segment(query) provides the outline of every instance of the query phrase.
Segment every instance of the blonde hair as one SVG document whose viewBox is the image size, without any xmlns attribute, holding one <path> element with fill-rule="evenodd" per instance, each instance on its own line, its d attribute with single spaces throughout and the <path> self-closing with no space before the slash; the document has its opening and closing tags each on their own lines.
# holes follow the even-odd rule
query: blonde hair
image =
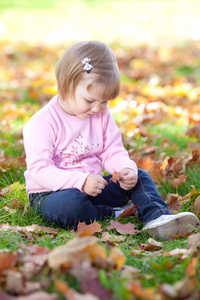
<svg viewBox="0 0 200 300">
<path fill-rule="evenodd" d="M 80 41 L 73 44 L 69 47 L 65 51 L 58 61 L 55 72 L 56 76 L 58 91 L 59 95 L 63 98 L 68 94 L 74 97 L 76 88 L 79 83 L 83 78 L 83 75 L 87 72 L 84 70 L 84 66 L 81 61 L 86 57 L 91 59 L 89 63 L 94 67 L 88 73 L 95 74 L 94 79 L 91 84 L 86 87 L 88 91 L 99 86 L 99 85 L 104 88 L 101 91 L 102 99 L 106 100 L 110 100 L 114 99 L 118 96 L 120 89 L 120 76 L 116 59 L 114 54 L 110 47 L 102 42 L 98 41 Z"/>
</svg>

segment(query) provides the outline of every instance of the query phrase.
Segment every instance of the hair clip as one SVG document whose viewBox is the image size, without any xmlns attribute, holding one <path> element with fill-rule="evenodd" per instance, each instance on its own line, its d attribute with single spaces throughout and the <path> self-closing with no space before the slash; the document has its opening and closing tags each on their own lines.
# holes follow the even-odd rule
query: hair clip
<svg viewBox="0 0 200 300">
<path fill-rule="evenodd" d="M 81 61 L 82 63 L 83 65 L 84 63 L 84 72 L 85 70 L 88 74 L 89 72 L 93 67 L 90 63 L 89 65 L 89 61 L 92 59 L 87 57 L 85 58 Z"/>
</svg>

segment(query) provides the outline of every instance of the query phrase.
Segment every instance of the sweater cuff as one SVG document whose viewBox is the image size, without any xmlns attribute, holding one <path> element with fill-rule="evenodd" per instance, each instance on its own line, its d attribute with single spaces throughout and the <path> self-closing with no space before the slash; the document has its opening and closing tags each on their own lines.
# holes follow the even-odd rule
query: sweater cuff
<svg viewBox="0 0 200 300">
<path fill-rule="evenodd" d="M 83 192 L 82 188 L 83 188 L 85 182 L 90 173 L 81 173 L 81 174 L 78 179 L 74 182 L 73 188 L 77 188 L 79 190 Z"/>
</svg>

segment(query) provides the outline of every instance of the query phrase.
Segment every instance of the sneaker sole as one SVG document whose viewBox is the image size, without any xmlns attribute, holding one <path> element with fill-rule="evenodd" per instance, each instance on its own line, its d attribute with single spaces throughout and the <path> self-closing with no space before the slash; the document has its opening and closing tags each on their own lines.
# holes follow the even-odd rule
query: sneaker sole
<svg viewBox="0 0 200 300">
<path fill-rule="evenodd" d="M 174 235 L 185 234 L 186 232 L 190 232 L 194 230 L 194 228 L 198 227 L 199 223 L 199 221 L 197 217 L 192 214 L 186 213 L 182 213 L 181 217 L 180 215 L 170 220 L 167 220 L 161 224 L 153 227 L 145 228 L 141 231 L 152 237 L 154 236 L 159 239 L 162 240 L 168 240 L 172 239 Z"/>
</svg>

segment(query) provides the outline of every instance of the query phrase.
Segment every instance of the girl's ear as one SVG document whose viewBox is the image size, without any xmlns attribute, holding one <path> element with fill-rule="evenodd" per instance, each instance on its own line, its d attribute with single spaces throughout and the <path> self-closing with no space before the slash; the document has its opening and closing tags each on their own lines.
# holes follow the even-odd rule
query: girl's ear
<svg viewBox="0 0 200 300">
<path fill-rule="evenodd" d="M 64 86 L 65 82 L 65 78 L 63 77 L 61 77 L 60 82 L 60 87 L 61 93 L 63 90 L 64 92 L 66 88 Z"/>
</svg>

